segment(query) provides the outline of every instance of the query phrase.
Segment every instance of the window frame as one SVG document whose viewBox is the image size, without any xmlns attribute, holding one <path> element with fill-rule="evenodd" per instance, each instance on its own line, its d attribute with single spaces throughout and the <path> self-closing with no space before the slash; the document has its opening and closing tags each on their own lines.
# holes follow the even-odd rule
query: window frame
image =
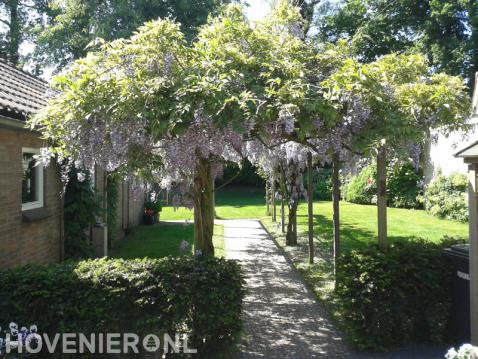
<svg viewBox="0 0 478 359">
<path fill-rule="evenodd" d="M 22 203 L 22 208 L 21 206 L 22 211 L 26 211 L 40 208 L 44 207 L 44 170 L 43 165 L 39 164 L 34 166 L 37 175 L 36 188 L 38 195 L 38 200 L 30 202 Z M 26 153 L 37 155 L 35 154 L 40 154 L 40 148 L 22 147 L 22 162 L 23 160 L 23 155 Z M 22 165 L 22 177 L 24 170 Z"/>
</svg>

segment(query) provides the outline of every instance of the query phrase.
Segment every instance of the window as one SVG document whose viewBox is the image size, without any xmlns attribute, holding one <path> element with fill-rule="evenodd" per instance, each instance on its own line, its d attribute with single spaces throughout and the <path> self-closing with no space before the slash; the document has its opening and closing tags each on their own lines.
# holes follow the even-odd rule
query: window
<svg viewBox="0 0 478 359">
<path fill-rule="evenodd" d="M 22 177 L 22 210 L 28 210 L 43 207 L 44 202 L 43 195 L 43 166 L 41 165 L 36 166 L 36 162 L 34 156 L 39 153 L 39 149 L 27 148 L 23 148 L 22 151 L 23 179 Z"/>
</svg>

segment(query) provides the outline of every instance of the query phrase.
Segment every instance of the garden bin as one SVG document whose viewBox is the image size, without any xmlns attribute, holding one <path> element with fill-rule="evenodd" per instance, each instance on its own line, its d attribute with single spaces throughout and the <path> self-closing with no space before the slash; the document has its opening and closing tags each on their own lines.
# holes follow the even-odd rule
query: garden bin
<svg viewBox="0 0 478 359">
<path fill-rule="evenodd" d="M 451 260 L 453 269 L 452 286 L 451 331 L 454 340 L 456 340 L 461 343 L 470 343 L 470 295 L 469 258 L 469 244 L 458 244 L 444 250 L 444 255 Z"/>
</svg>

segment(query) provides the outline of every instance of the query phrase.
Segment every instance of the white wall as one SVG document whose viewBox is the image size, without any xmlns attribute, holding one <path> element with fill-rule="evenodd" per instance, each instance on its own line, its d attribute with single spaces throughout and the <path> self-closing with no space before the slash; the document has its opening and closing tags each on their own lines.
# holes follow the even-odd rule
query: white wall
<svg viewBox="0 0 478 359">
<path fill-rule="evenodd" d="M 467 173 L 467 165 L 464 164 L 463 159 L 453 157 L 454 154 L 468 145 L 478 140 L 478 125 L 475 119 L 474 124 L 475 129 L 466 135 L 460 132 L 452 133 L 448 138 L 442 135 L 440 135 L 437 143 L 432 144 L 430 151 L 430 159 L 434 175 L 439 167 L 441 169 L 443 174 L 447 175 L 453 172 Z"/>
</svg>

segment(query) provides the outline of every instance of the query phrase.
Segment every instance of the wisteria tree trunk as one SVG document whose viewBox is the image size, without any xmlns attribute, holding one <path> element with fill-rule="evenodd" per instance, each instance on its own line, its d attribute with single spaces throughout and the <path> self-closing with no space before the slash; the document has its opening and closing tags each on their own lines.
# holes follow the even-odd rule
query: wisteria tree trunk
<svg viewBox="0 0 478 359">
<path fill-rule="evenodd" d="M 297 223 L 297 210 L 299 199 L 299 190 L 297 187 L 297 178 L 300 174 L 296 171 L 291 171 L 291 176 L 287 180 L 290 186 L 289 198 L 288 203 L 288 210 L 289 208 L 288 218 L 286 238 L 286 245 L 297 245 L 297 233 L 296 229 Z"/>
<path fill-rule="evenodd" d="M 214 212 L 213 179 L 211 167 L 211 163 L 207 160 L 203 158 L 199 158 L 197 162 L 196 173 L 194 179 L 193 189 L 194 193 L 194 230 L 195 250 L 200 250 L 204 256 L 214 256 L 214 248 L 212 239 L 214 226 Z"/>
</svg>

